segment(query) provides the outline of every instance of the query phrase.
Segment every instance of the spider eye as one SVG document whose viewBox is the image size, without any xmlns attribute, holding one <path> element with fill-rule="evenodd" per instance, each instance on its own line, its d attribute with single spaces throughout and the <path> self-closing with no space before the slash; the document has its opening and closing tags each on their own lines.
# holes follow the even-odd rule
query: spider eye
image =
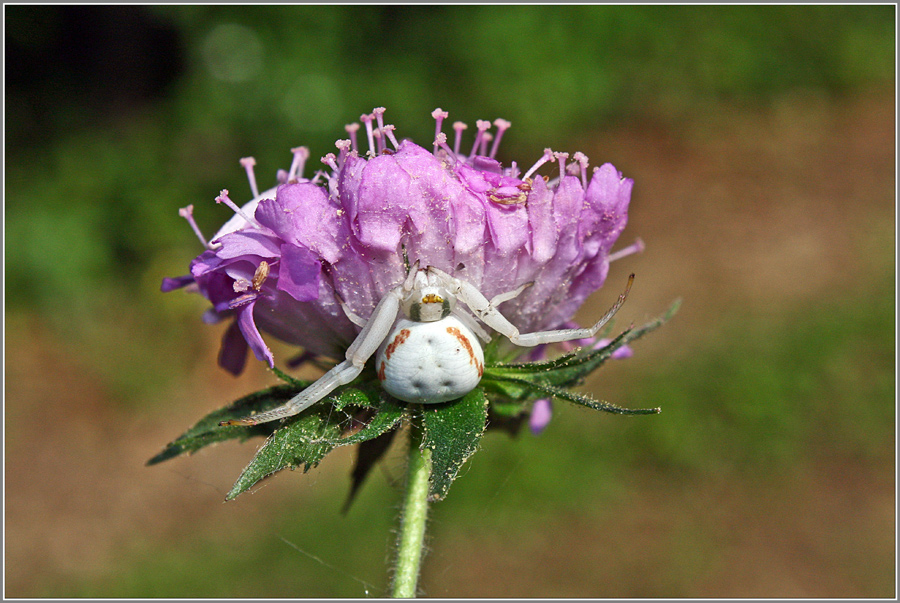
<svg viewBox="0 0 900 603">
<path fill-rule="evenodd" d="M 448 316 L 453 310 L 455 299 L 450 293 L 438 287 L 429 286 L 424 290 L 414 291 L 407 299 L 402 307 L 403 311 L 411 320 L 419 322 L 429 322 L 439 320 Z"/>
</svg>

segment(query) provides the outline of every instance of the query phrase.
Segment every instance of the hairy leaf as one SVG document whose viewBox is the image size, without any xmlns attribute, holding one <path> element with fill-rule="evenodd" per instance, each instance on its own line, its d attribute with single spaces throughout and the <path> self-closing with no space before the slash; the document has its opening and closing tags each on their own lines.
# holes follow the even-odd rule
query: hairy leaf
<svg viewBox="0 0 900 603">
<path fill-rule="evenodd" d="M 488 401 L 482 388 L 479 387 L 460 399 L 447 403 L 423 405 L 421 410 L 424 430 L 422 446 L 432 449 L 432 470 L 429 500 L 443 500 L 463 463 L 475 452 L 486 427 Z"/>
<path fill-rule="evenodd" d="M 383 399 L 374 414 L 368 411 L 360 429 L 348 436 L 344 435 L 347 428 L 355 428 L 361 418 L 350 410 L 356 407 L 367 409 L 373 406 L 372 395 L 378 390 L 371 384 L 365 384 L 359 387 L 346 388 L 326 399 L 332 404 L 319 403 L 294 418 L 287 419 L 282 427 L 272 434 L 240 476 L 225 499 L 230 500 L 248 489 L 260 480 L 284 468 L 296 468 L 302 465 L 304 472 L 315 466 L 334 448 L 357 443 L 376 438 L 399 425 L 404 410 L 391 399 Z"/>
<path fill-rule="evenodd" d="M 498 363 L 485 367 L 482 385 L 489 391 L 496 392 L 514 400 L 518 400 L 532 395 L 535 384 L 560 388 L 573 386 L 583 381 L 585 377 L 598 368 L 610 358 L 616 350 L 663 325 L 678 309 L 680 302 L 676 301 L 664 315 L 636 329 L 628 329 L 602 348 L 597 350 L 587 349 L 577 350 L 548 361 L 530 363 L 512 364 Z"/>
<path fill-rule="evenodd" d="M 309 382 L 295 381 L 290 384 L 277 385 L 241 398 L 230 405 L 210 413 L 178 438 L 166 446 L 164 450 L 148 461 L 147 465 L 153 465 L 186 453 L 193 453 L 206 446 L 231 439 L 243 441 L 252 437 L 269 435 L 280 425 L 276 422 L 246 427 L 219 427 L 220 422 L 244 417 L 250 414 L 267 410 L 282 405 L 307 386 Z"/>
</svg>

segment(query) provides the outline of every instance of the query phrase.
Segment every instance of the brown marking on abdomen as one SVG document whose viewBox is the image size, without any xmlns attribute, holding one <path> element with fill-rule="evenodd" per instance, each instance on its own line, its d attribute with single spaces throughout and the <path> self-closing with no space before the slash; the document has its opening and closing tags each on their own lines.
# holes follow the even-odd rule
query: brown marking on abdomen
<svg viewBox="0 0 900 603">
<path fill-rule="evenodd" d="M 410 334 L 410 330 L 406 329 L 402 329 L 395 337 L 393 341 L 387 346 L 385 353 L 385 358 L 390 360 L 390 357 L 395 350 L 407 340 Z"/>
<path fill-rule="evenodd" d="M 479 378 L 483 375 L 483 364 L 479 362 L 475 355 L 471 343 L 465 335 L 456 327 L 447 327 L 447 332 L 456 338 L 466 350 L 470 357 L 470 364 L 474 364 L 478 372 Z"/>
</svg>

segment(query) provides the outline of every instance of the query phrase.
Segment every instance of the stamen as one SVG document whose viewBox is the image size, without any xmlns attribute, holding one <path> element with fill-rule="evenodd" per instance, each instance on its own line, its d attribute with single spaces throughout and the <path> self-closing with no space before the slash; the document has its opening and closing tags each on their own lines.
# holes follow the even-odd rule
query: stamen
<svg viewBox="0 0 900 603">
<path fill-rule="evenodd" d="M 543 155 L 524 175 L 522 179 L 530 178 L 541 166 L 549 161 L 553 158 L 553 152 L 550 148 L 546 148 Z"/>
<path fill-rule="evenodd" d="M 574 160 L 580 164 L 580 171 L 583 188 L 586 190 L 588 185 L 587 180 L 587 169 L 589 161 L 588 157 L 582 152 L 578 151 L 573 156 Z"/>
<path fill-rule="evenodd" d="M 439 132 L 434 142 L 435 150 L 439 147 L 444 150 L 448 157 L 456 162 L 459 160 L 456 155 L 450 148 L 447 144 L 446 140 L 447 140 L 446 134 L 442 132 Z"/>
<path fill-rule="evenodd" d="M 394 134 L 395 126 L 390 124 L 383 126 L 384 134 L 392 144 L 394 146 L 395 150 L 399 150 L 399 144 Z"/>
<path fill-rule="evenodd" d="M 357 138 L 356 134 L 360 127 L 358 123 L 354 123 L 345 125 L 345 129 L 349 134 L 352 145 L 352 149 L 358 152 Z"/>
<path fill-rule="evenodd" d="M 262 260 L 255 271 L 251 284 L 253 288 L 258 292 L 270 273 L 270 266 L 268 262 L 264 260 Z"/>
<path fill-rule="evenodd" d="M 382 129 L 375 129 L 373 134 L 376 144 L 377 151 L 380 156 L 386 148 L 386 147 L 382 133 Z"/>
<path fill-rule="evenodd" d="M 240 159 L 241 165 L 245 168 L 250 185 L 251 191 L 254 199 L 259 196 L 259 192 L 253 167 L 256 163 L 254 157 L 248 157 Z"/>
<path fill-rule="evenodd" d="M 247 291 L 251 287 L 251 282 L 246 279 L 242 278 L 236 278 L 233 283 L 233 291 L 236 293 L 242 293 Z"/>
<path fill-rule="evenodd" d="M 372 110 L 378 125 L 378 130 L 383 130 L 384 126 L 383 119 L 383 115 L 386 110 L 384 107 L 378 107 Z"/>
<path fill-rule="evenodd" d="M 305 163 L 310 155 L 309 149 L 304 146 L 290 149 L 294 155 L 294 156 L 288 175 L 288 181 L 296 181 L 301 178 L 305 167 Z"/>
<path fill-rule="evenodd" d="M 218 197 L 215 199 L 217 203 L 224 203 L 236 213 L 242 217 L 249 224 L 258 229 L 262 229 L 262 226 L 257 223 L 254 218 L 248 215 L 229 198 L 227 189 L 223 189 Z"/>
<path fill-rule="evenodd" d="M 442 132 L 442 124 L 443 120 L 449 116 L 449 113 L 437 107 L 431 114 L 436 121 L 434 149 L 433 153 L 437 155 L 438 144 L 437 140 Z"/>
<path fill-rule="evenodd" d="M 343 139 L 335 142 L 335 146 L 339 149 L 339 154 L 337 159 L 337 163 L 339 166 L 343 165 L 349 152 L 351 145 L 351 141 L 348 139 Z"/>
<path fill-rule="evenodd" d="M 259 293 L 254 291 L 255 292 L 246 293 L 230 300 L 224 301 L 219 303 L 214 306 L 215 312 L 222 313 L 226 311 L 236 309 L 253 301 L 259 297 Z"/>
<path fill-rule="evenodd" d="M 283 169 L 279 169 L 276 173 L 276 180 L 279 184 L 279 185 L 287 183 L 288 179 L 288 171 Z"/>
<path fill-rule="evenodd" d="M 511 122 L 499 118 L 494 121 L 494 124 L 497 128 L 497 133 L 490 151 L 489 157 L 494 159 L 500 143 L 500 142 L 505 131 L 511 126 Z"/>
<path fill-rule="evenodd" d="M 329 174 L 323 170 L 317 170 L 313 178 L 310 182 L 313 184 L 318 184 L 323 179 L 329 182 L 333 180 Z"/>
<path fill-rule="evenodd" d="M 489 142 L 493 139 L 493 135 L 489 132 L 485 132 L 482 137 L 481 143 L 479 151 L 479 155 L 483 156 L 487 156 L 487 146 Z"/>
<path fill-rule="evenodd" d="M 637 238 L 633 244 L 629 246 L 610 254 L 607 259 L 611 262 L 633 254 L 643 252 L 645 245 L 641 238 Z"/>
<path fill-rule="evenodd" d="M 384 141 L 384 112 L 388 110 L 383 107 L 376 107 L 371 111 L 375 115 L 375 119 L 378 123 L 378 130 L 375 131 L 375 136 L 378 140 L 378 152 L 381 153 L 387 148 L 387 144 Z"/>
<path fill-rule="evenodd" d="M 565 177 L 565 164 L 570 154 L 562 152 L 553 153 L 560 166 L 560 181 Z"/>
<path fill-rule="evenodd" d="M 333 153 L 329 153 L 321 158 L 321 162 L 329 166 L 333 171 L 337 172 L 339 169 L 337 164 L 335 155 Z"/>
<path fill-rule="evenodd" d="M 468 128 L 466 124 L 460 121 L 456 121 L 453 125 L 453 130 L 454 128 L 456 134 L 455 139 L 454 147 L 453 151 L 455 155 L 459 155 L 459 150 L 462 136 L 462 132 Z"/>
<path fill-rule="evenodd" d="M 372 123 L 373 115 L 368 115 L 364 114 L 360 116 L 360 120 L 365 124 L 369 148 L 368 155 L 371 156 L 375 156 L 375 148 L 373 128 Z"/>
<path fill-rule="evenodd" d="M 482 139 L 486 131 L 491 127 L 491 123 L 486 120 L 477 120 L 476 124 L 478 131 L 476 138 L 471 151 L 469 155 L 469 159 L 473 158 L 476 154 L 481 145 Z"/>
<path fill-rule="evenodd" d="M 179 209 L 179 215 L 187 220 L 196 235 L 205 248 L 211 248 L 211 247 L 203 235 L 193 216 L 193 205 L 189 205 Z"/>
</svg>

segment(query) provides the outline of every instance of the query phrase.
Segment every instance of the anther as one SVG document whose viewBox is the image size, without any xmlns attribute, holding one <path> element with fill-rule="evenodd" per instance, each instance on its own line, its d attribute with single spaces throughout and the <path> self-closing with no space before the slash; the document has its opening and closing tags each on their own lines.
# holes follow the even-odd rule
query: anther
<svg viewBox="0 0 900 603">
<path fill-rule="evenodd" d="M 217 203 L 223 203 L 233 210 L 237 214 L 241 216 L 247 223 L 258 229 L 262 229 L 262 227 L 256 222 L 254 218 L 248 215 L 229 198 L 227 189 L 223 189 L 215 199 Z"/>
<path fill-rule="evenodd" d="M 305 163 L 310 155 L 309 149 L 304 146 L 290 149 L 294 156 L 288 175 L 288 181 L 296 181 L 301 178 L 305 167 Z"/>
<path fill-rule="evenodd" d="M 434 154 L 437 154 L 438 143 L 437 141 L 439 136 L 442 132 L 442 124 L 443 120 L 449 116 L 449 113 L 437 107 L 431 114 L 436 122 L 435 133 Z"/>
<path fill-rule="evenodd" d="M 468 128 L 468 127 L 465 123 L 460 121 L 456 121 L 453 125 L 453 128 L 455 132 L 455 139 L 453 151 L 455 155 L 459 155 L 459 150 L 462 136 L 462 132 Z"/>
<path fill-rule="evenodd" d="M 214 306 L 215 311 L 221 314 L 230 310 L 235 310 L 252 302 L 259 298 L 259 293 L 254 291 L 252 292 L 243 293 L 232 299 L 221 302 Z M 241 293 L 236 288 L 235 293 Z"/>
<path fill-rule="evenodd" d="M 550 148 L 546 148 L 542 156 L 524 175 L 522 179 L 530 178 L 542 165 L 553 159 L 554 154 Z"/>
<path fill-rule="evenodd" d="M 193 216 L 193 205 L 189 205 L 179 209 L 179 215 L 187 220 L 196 235 L 205 248 L 211 248 L 211 247 L 203 235 Z"/>
<path fill-rule="evenodd" d="M 253 167 L 256 163 L 254 157 L 248 157 L 240 159 L 241 165 L 245 168 L 250 185 L 251 191 L 254 199 L 259 196 L 259 192 Z"/>
<path fill-rule="evenodd" d="M 255 271 L 251 284 L 254 290 L 260 291 L 262 285 L 268 277 L 270 270 L 270 266 L 267 261 L 262 260 Z"/>
<path fill-rule="evenodd" d="M 607 260 L 611 262 L 633 254 L 643 252 L 645 245 L 641 238 L 637 238 L 633 244 L 629 246 L 610 254 Z"/>
<path fill-rule="evenodd" d="M 352 149 L 358 152 L 357 138 L 356 134 L 359 129 L 359 123 L 354 123 L 345 125 L 345 129 L 349 134 L 352 145 Z"/>
<path fill-rule="evenodd" d="M 472 149 L 469 155 L 470 159 L 474 157 L 481 145 L 484 134 L 491 126 L 490 122 L 486 120 L 476 120 L 476 126 L 478 130 Z"/>
<path fill-rule="evenodd" d="M 511 126 L 510 122 L 499 118 L 494 121 L 494 124 L 497 128 L 497 133 L 490 151 L 489 157 L 494 159 L 500 143 L 500 142 L 505 131 Z"/>
</svg>

